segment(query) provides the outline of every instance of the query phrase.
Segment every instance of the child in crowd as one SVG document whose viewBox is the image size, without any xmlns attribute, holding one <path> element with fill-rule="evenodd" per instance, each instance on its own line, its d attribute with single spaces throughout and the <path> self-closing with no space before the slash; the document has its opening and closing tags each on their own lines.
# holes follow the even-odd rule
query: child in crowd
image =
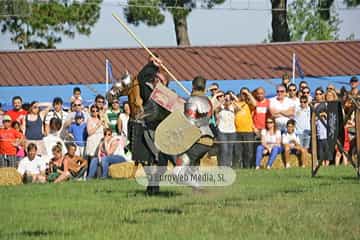
<svg viewBox="0 0 360 240">
<path fill-rule="evenodd" d="M 317 146 L 318 160 L 321 161 L 323 166 L 329 166 L 329 157 L 330 159 L 329 152 L 329 147 L 327 137 L 327 127 L 326 129 L 327 116 L 326 112 L 320 112 L 319 115 L 321 117 L 316 120 L 317 136 Z"/>
<path fill-rule="evenodd" d="M 284 164 L 286 168 L 290 168 L 290 162 L 289 164 L 290 155 L 291 153 L 295 154 L 299 157 L 300 156 L 299 162 L 299 166 L 305 167 L 306 159 L 306 149 L 301 146 L 299 137 L 295 134 L 295 120 L 291 119 L 287 121 L 287 132 L 283 133 L 282 136 L 282 142 L 284 149 Z"/>
<path fill-rule="evenodd" d="M 336 148 L 336 153 L 335 160 L 335 164 L 337 167 L 340 163 L 341 157 L 345 166 L 348 165 L 348 160 L 346 154 L 349 153 L 350 147 L 351 137 L 349 131 L 350 128 L 354 127 L 354 125 L 351 119 L 349 119 L 346 123 L 344 127 L 344 143 L 343 147 L 344 153 L 341 153 L 337 145 Z"/>
<path fill-rule="evenodd" d="M 68 132 L 73 139 L 77 147 L 76 155 L 80 156 L 84 156 L 84 150 L 87 137 L 86 123 L 84 121 L 84 114 L 81 112 L 76 112 L 75 117 L 75 122 L 71 124 L 68 130 Z"/>
<path fill-rule="evenodd" d="M 18 157 L 18 159 L 21 159 L 25 157 L 24 141 L 21 141 L 17 143 L 17 148 L 16 157 Z M 23 134 L 23 132 L 22 132 L 20 123 L 16 121 L 15 120 L 12 124 L 12 128 L 13 128 L 20 133 Z"/>
<path fill-rule="evenodd" d="M 73 90 L 73 96 L 71 96 L 70 102 L 72 103 L 77 99 L 81 101 L 82 103 L 81 90 L 79 87 L 74 87 Z"/>
</svg>

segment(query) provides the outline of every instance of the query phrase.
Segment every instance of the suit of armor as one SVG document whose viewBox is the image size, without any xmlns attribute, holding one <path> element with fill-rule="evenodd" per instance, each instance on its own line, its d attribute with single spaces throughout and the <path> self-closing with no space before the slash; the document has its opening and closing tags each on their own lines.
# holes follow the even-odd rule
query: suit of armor
<svg viewBox="0 0 360 240">
<path fill-rule="evenodd" d="M 211 102 L 206 96 L 191 96 L 185 104 L 185 109 L 184 113 L 187 118 L 190 122 L 201 130 L 202 136 L 205 136 L 214 137 L 212 132 L 209 126 L 209 122 L 212 115 L 213 110 Z"/>
<path fill-rule="evenodd" d="M 184 153 L 177 157 L 178 166 L 179 165 L 185 166 L 190 165 L 194 165 L 196 166 L 200 164 L 200 160 L 211 148 L 213 144 L 213 140 L 214 136 L 210 128 L 209 121 L 212 115 L 213 109 L 211 102 L 202 92 L 193 92 L 191 97 L 186 101 L 185 106 L 184 113 L 190 123 L 191 123 L 200 129 L 201 133 L 200 139 Z"/>
<path fill-rule="evenodd" d="M 214 137 L 212 132 L 210 128 L 209 121 L 211 117 L 213 112 L 213 108 L 210 100 L 201 92 L 193 92 L 191 97 L 187 101 L 185 104 L 184 114 L 190 123 L 194 125 L 199 128 L 201 132 L 201 136 L 199 140 L 194 144 L 184 153 L 178 156 L 176 161 L 177 166 L 174 170 L 174 174 L 179 175 L 185 175 L 190 176 L 199 172 L 198 166 L 200 165 L 200 159 L 211 149 L 213 142 Z M 189 176 L 187 183 L 184 183 L 195 188 L 200 187 L 200 183 Z"/>
</svg>

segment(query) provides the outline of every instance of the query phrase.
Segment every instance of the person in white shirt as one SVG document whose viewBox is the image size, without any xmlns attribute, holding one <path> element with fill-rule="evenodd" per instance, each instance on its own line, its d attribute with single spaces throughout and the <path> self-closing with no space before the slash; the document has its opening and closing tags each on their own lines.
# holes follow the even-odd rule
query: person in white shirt
<svg viewBox="0 0 360 240">
<path fill-rule="evenodd" d="M 53 155 L 52 152 L 52 148 L 59 143 L 60 144 L 62 145 L 62 154 L 65 155 L 66 151 L 65 143 L 64 142 L 60 137 L 60 130 L 62 126 L 62 123 L 60 119 L 55 117 L 50 120 L 49 125 L 49 132 L 47 136 L 43 138 L 43 141 L 45 146 L 46 154 L 42 155 L 45 162 L 49 163 Z"/>
<path fill-rule="evenodd" d="M 311 130 L 311 124 L 310 126 L 311 120 L 311 112 L 310 107 L 308 103 L 308 97 L 304 95 L 303 94 L 300 98 L 300 106 L 295 109 L 295 117 L 294 119 L 296 123 L 296 133 L 299 137 L 300 141 L 300 145 L 304 148 L 308 150 L 310 148 Z"/>
<path fill-rule="evenodd" d="M 107 178 L 109 171 L 109 166 L 116 163 L 121 163 L 125 162 L 131 159 L 126 159 L 124 152 L 125 140 L 115 136 L 116 137 L 112 136 L 112 132 L 111 128 L 106 128 L 103 132 L 104 136 L 102 140 L 97 149 L 97 157 L 92 158 L 90 164 L 89 172 L 87 178 L 87 179 L 91 179 L 95 177 L 97 173 L 97 168 L 100 164 L 102 168 L 102 178 Z"/>
<path fill-rule="evenodd" d="M 26 183 L 45 183 L 46 181 L 45 170 L 46 172 L 46 163 L 41 157 L 37 155 L 37 148 L 36 144 L 32 143 L 30 143 L 27 148 L 27 157 L 23 158 L 19 163 L 19 165 L 17 171 L 19 172 Z"/>
<path fill-rule="evenodd" d="M 277 88 L 277 95 L 274 97 L 270 99 L 270 111 L 271 115 L 275 118 L 276 127 L 282 132 L 285 132 L 286 128 L 286 124 L 288 120 L 294 117 L 295 109 L 295 108 L 291 100 L 287 97 L 286 96 L 286 88 L 282 85 L 278 85 Z"/>
<path fill-rule="evenodd" d="M 289 100 L 294 104 L 292 105 L 296 108 L 299 107 L 300 104 L 299 99 L 297 96 L 297 88 L 296 84 L 292 83 L 291 83 L 288 88 L 288 96 Z"/>
<path fill-rule="evenodd" d="M 83 107 L 84 107 L 81 101 L 82 100 L 76 99 L 70 104 L 72 104 L 72 108 L 71 106 L 72 111 L 70 112 L 68 112 L 67 116 L 64 122 L 63 123 L 63 130 L 65 130 L 70 126 L 72 122 L 75 122 L 75 119 L 76 113 L 81 112 L 84 114 L 84 122 L 88 122 L 87 121 L 89 117 L 88 111 L 87 113 Z"/>
<path fill-rule="evenodd" d="M 63 108 L 63 100 L 59 97 L 55 97 L 52 104 L 53 106 L 53 110 L 50 110 L 47 114 L 45 118 L 45 135 L 48 135 L 50 132 L 50 120 L 53 118 L 57 118 L 61 120 L 61 128 L 62 126 L 62 125 L 65 121 L 67 118 L 68 112 L 64 111 Z"/>
<path fill-rule="evenodd" d="M 311 95 L 311 91 L 309 87 L 304 87 L 301 91 L 300 97 L 302 96 L 306 96 L 309 104 L 310 103 L 311 103 L 313 99 Z"/>
<path fill-rule="evenodd" d="M 260 168 L 261 161 L 264 155 L 269 155 L 269 158 L 267 164 L 267 168 L 270 169 L 278 154 L 282 153 L 281 140 L 281 135 L 280 131 L 276 127 L 274 118 L 267 118 L 266 121 L 266 128 L 261 131 L 261 144 L 257 146 L 256 153 L 256 169 Z"/>
<path fill-rule="evenodd" d="M 235 117 L 235 109 L 230 92 L 227 92 L 223 97 L 219 95 L 219 100 L 223 104 L 216 109 L 215 110 L 216 120 L 216 124 L 218 129 L 217 134 L 217 139 L 224 143 L 219 143 L 219 147 L 218 162 L 219 166 L 226 166 L 231 167 L 234 163 L 234 141 L 236 140 Z"/>
<path fill-rule="evenodd" d="M 130 113 L 131 111 L 130 106 L 128 102 L 124 102 L 123 104 L 123 108 L 124 112 L 119 114 L 118 123 L 119 129 L 118 129 L 120 134 L 128 139 L 128 122 L 130 117 Z"/>
<path fill-rule="evenodd" d="M 300 140 L 298 136 L 296 135 L 295 130 L 295 120 L 291 119 L 287 121 L 287 132 L 282 134 L 282 143 L 284 150 L 284 164 L 286 168 L 290 168 L 289 158 L 290 160 L 290 155 L 291 153 L 295 154 L 299 157 L 299 166 L 305 167 L 306 161 L 306 150 L 300 144 Z"/>
</svg>

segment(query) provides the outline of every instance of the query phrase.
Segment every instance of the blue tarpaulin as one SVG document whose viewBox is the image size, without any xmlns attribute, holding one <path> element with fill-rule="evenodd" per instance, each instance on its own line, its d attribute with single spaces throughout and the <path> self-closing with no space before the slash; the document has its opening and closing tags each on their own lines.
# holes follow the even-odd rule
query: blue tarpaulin
<svg viewBox="0 0 360 240">
<path fill-rule="evenodd" d="M 30 102 L 36 100 L 42 102 L 52 102 L 53 97 L 61 97 L 68 108 L 72 94 L 73 87 L 80 87 L 85 105 L 89 105 L 93 101 L 96 94 L 100 94 L 105 95 L 105 84 L 93 84 L 89 85 L 63 85 L 41 86 L 30 86 L 8 87 L 0 87 L 0 101 L 5 109 L 11 108 L 11 100 L 13 96 L 21 96 L 25 102 Z M 266 80 L 262 79 L 242 80 L 220 80 L 214 81 L 210 80 L 207 82 L 208 86 L 213 82 L 217 82 L 222 90 L 225 91 L 232 90 L 238 93 L 242 87 L 247 87 L 252 90 L 260 86 L 264 88 L 268 97 L 275 95 L 275 88 L 277 84 L 281 83 L 280 77 L 275 79 L 270 79 Z M 321 86 L 325 89 L 328 84 L 332 84 L 339 89 L 343 86 L 350 90 L 349 81 L 352 76 L 337 76 L 335 77 L 306 77 L 303 79 L 297 77 L 295 83 L 298 85 L 301 80 L 307 81 L 312 91 L 317 87 Z M 186 98 L 186 95 L 182 89 L 173 81 L 171 81 L 170 88 L 176 91 L 182 97 Z M 191 81 L 180 81 L 188 90 L 191 90 Z M 360 75 L 356 76 L 360 79 Z"/>
</svg>

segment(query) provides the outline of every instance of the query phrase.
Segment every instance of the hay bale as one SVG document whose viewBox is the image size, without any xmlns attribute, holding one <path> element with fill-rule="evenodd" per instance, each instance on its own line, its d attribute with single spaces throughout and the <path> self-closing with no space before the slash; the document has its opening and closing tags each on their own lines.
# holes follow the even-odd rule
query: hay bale
<svg viewBox="0 0 360 240">
<path fill-rule="evenodd" d="M 15 168 L 0 168 L 0 185 L 17 185 L 22 184 L 22 178 Z"/>
<path fill-rule="evenodd" d="M 273 163 L 272 168 L 277 169 L 279 169 L 284 168 L 284 164 L 282 159 L 282 154 L 279 154 Z M 290 160 L 289 162 L 291 167 L 299 167 L 299 162 L 297 156 L 293 154 L 290 155 Z M 261 167 L 264 168 L 266 167 L 268 160 L 269 156 L 265 156 L 261 161 Z M 308 167 L 311 166 L 311 154 L 308 154 L 307 159 L 307 161 L 305 165 Z"/>
</svg>

